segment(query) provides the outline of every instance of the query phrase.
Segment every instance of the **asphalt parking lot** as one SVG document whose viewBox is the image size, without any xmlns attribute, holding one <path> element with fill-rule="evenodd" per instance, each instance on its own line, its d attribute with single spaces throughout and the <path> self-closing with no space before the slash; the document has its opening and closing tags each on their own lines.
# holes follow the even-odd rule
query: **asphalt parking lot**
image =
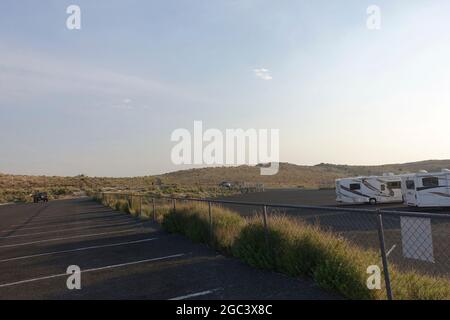
<svg viewBox="0 0 450 320">
<path fill-rule="evenodd" d="M 341 207 L 367 208 L 369 209 L 380 208 L 399 209 L 408 209 L 408 207 L 398 203 L 379 204 L 374 206 L 367 204 L 342 204 L 336 202 L 336 194 L 334 189 L 313 190 L 303 189 L 267 189 L 266 191 L 243 194 L 239 194 L 222 198 L 228 200 L 243 201 L 276 204 L 302 205 L 335 207 Z"/>
<path fill-rule="evenodd" d="M 336 295 L 324 291 L 308 279 L 294 279 L 279 274 L 253 269 L 232 258 L 225 257 L 203 245 L 193 243 L 184 237 L 163 232 L 158 225 L 111 210 L 87 198 L 44 203 L 0 206 L 0 299 L 335 299 Z M 81 268 L 81 289 L 68 290 L 66 282 L 69 277 L 66 271 L 71 264 Z"/>
</svg>

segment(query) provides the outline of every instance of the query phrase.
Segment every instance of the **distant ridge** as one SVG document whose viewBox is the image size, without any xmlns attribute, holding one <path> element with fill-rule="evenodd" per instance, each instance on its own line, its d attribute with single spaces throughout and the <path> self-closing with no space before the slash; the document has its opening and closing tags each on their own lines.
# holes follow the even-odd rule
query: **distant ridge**
<svg viewBox="0 0 450 320">
<path fill-rule="evenodd" d="M 279 174 L 272 176 L 261 176 L 259 166 L 218 167 L 213 167 L 183 170 L 168 173 L 156 176 L 166 183 L 185 185 L 216 185 L 222 181 L 248 182 L 255 183 L 263 183 L 269 187 L 300 187 L 311 188 L 330 187 L 334 185 L 334 180 L 338 178 L 345 177 L 363 175 L 380 175 L 386 172 L 392 172 L 398 174 L 412 172 L 416 172 L 420 170 L 435 171 L 439 171 L 444 168 L 450 168 L 450 160 L 428 160 L 422 161 L 397 164 L 390 164 L 370 166 L 356 165 L 341 165 L 322 163 L 313 166 L 299 165 L 288 163 L 280 163 Z"/>
<path fill-rule="evenodd" d="M 392 172 L 398 174 L 426 170 L 430 172 L 439 171 L 444 168 L 450 169 L 450 160 L 427 160 L 400 164 L 389 164 L 372 166 L 354 165 L 341 165 L 322 163 L 312 166 L 291 164 L 285 162 L 281 163 L 278 174 L 271 176 L 261 176 L 259 166 L 213 167 L 183 170 L 152 176 L 114 178 L 106 177 L 91 177 L 80 175 L 73 177 L 14 175 L 0 173 L 0 191 L 6 192 L 10 189 L 22 189 L 27 190 L 40 187 L 72 187 L 78 189 L 82 186 L 94 189 L 99 187 L 104 188 L 122 186 L 130 191 L 160 184 L 199 188 L 203 187 L 216 186 L 223 181 L 228 181 L 240 183 L 263 183 L 266 187 L 281 188 L 296 188 L 300 187 L 309 188 L 325 188 L 333 187 L 336 178 L 364 175 L 380 175 L 386 172 Z"/>
</svg>

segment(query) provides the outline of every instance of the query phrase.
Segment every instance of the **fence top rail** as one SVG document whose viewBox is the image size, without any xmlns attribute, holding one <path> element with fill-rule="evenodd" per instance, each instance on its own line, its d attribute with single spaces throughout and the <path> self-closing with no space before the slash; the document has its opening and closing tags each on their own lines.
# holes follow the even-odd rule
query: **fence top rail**
<svg viewBox="0 0 450 320">
<path fill-rule="evenodd" d="M 450 219 L 450 214 L 423 212 L 419 212 L 396 210 L 371 209 L 365 208 L 353 208 L 343 207 L 323 206 L 301 205 L 274 203 L 253 202 L 239 201 L 226 200 L 202 198 L 188 198 L 164 196 L 155 196 L 147 195 L 150 197 L 171 200 L 175 200 L 199 202 L 206 202 L 221 204 L 226 204 L 248 206 L 254 206 L 276 208 L 299 209 L 310 209 L 339 212 L 363 213 L 366 214 L 384 214 L 394 216 L 403 216 L 427 218 Z M 131 193 L 119 193 L 109 192 L 107 193 L 103 192 L 103 194 L 108 194 L 131 195 Z M 138 196 L 140 195 L 136 194 L 134 195 Z"/>
</svg>

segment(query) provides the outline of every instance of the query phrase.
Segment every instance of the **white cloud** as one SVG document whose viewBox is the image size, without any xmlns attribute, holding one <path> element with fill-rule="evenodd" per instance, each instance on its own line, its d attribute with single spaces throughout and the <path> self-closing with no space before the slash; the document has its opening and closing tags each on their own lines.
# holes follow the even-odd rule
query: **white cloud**
<svg viewBox="0 0 450 320">
<path fill-rule="evenodd" d="M 135 108 L 134 104 L 132 104 L 133 100 L 129 98 L 125 98 L 119 103 L 115 103 L 111 104 L 111 108 L 121 110 L 134 110 Z"/>
<path fill-rule="evenodd" d="M 258 68 L 253 70 L 256 77 L 260 78 L 260 79 L 268 81 L 273 79 L 269 72 L 269 70 L 265 68 Z"/>
<path fill-rule="evenodd" d="M 134 107 L 128 104 L 118 104 L 110 106 L 114 109 L 125 110 L 133 110 L 134 108 Z"/>
</svg>

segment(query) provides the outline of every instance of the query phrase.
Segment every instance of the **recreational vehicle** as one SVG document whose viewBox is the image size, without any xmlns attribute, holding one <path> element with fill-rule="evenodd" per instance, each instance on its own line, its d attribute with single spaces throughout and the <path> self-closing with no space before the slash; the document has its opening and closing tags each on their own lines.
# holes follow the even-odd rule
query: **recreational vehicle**
<svg viewBox="0 0 450 320">
<path fill-rule="evenodd" d="M 429 173 L 426 171 L 419 171 L 418 173 L 406 175 L 402 177 L 402 190 L 404 201 L 408 206 L 425 207 L 445 207 L 450 206 L 450 170 L 444 168 L 441 172 L 433 173 Z"/>
<path fill-rule="evenodd" d="M 382 176 L 371 176 L 337 179 L 336 182 L 336 193 L 337 197 L 336 201 L 344 203 L 371 203 L 369 204 L 402 202 L 401 181 L 400 177 L 392 174 L 386 174 Z"/>
</svg>

